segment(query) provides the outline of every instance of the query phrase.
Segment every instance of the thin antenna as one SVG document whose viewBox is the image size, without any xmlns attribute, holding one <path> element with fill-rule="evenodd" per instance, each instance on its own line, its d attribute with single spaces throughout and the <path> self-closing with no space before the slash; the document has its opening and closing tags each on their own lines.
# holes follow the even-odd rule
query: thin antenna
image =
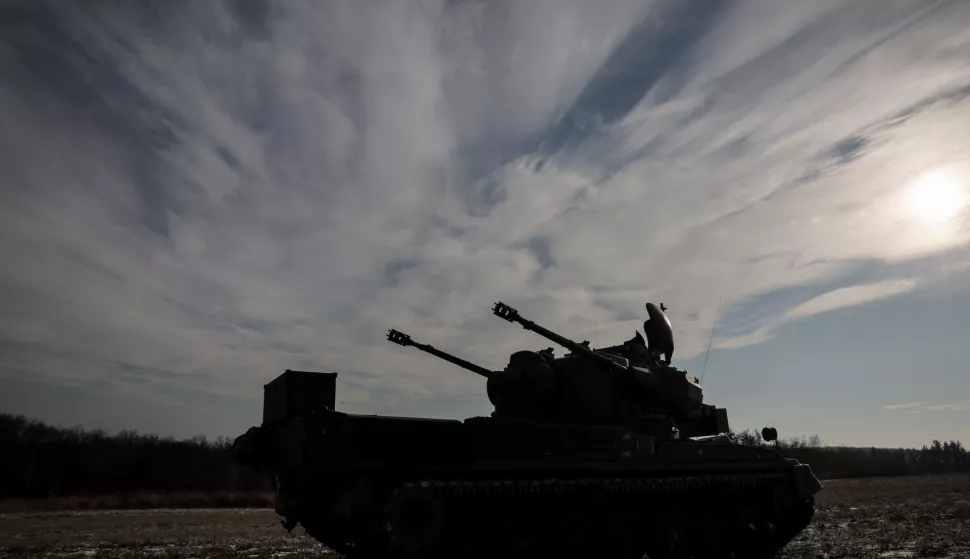
<svg viewBox="0 0 970 559">
<path fill-rule="evenodd" d="M 701 383 L 703 383 L 704 376 L 706 373 L 706 367 L 708 360 L 711 346 L 719 314 L 723 297 L 720 297 L 714 322 L 712 329 L 703 367 L 702 370 Z"/>
</svg>

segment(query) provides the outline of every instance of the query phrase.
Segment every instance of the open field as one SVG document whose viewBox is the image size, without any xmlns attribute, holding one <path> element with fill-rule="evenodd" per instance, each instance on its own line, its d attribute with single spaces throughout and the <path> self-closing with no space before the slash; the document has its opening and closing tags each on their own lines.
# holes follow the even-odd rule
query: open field
<svg viewBox="0 0 970 559">
<path fill-rule="evenodd" d="M 201 557 L 257 559 L 266 558 L 339 557 L 305 536 L 299 527 L 288 535 L 270 509 L 174 509 L 168 510 L 118 511 L 40 512 L 0 514 L 0 558 L 41 556 L 53 559 L 91 557 L 128 558 L 176 558 Z M 970 475 L 935 476 L 843 480 L 828 481 L 820 499 L 816 522 L 784 552 L 784 559 L 970 558 Z"/>
<path fill-rule="evenodd" d="M 269 509 L 167 509 L 166 510 L 84 511 L 57 513 L 0 514 L 0 558 L 17 557 L 81 558 L 85 557 L 134 558 L 267 558 L 340 557 L 335 554 L 327 554 L 324 547 L 304 535 L 302 528 L 297 528 L 289 535 L 280 524 L 277 515 Z"/>
<path fill-rule="evenodd" d="M 784 552 L 785 559 L 915 558 L 970 559 L 970 475 L 953 475 L 833 480 L 824 482 L 825 488 L 819 496 L 815 522 Z"/>
<path fill-rule="evenodd" d="M 0 501 L 0 514 L 5 513 L 111 510 L 132 509 L 195 509 L 199 508 L 218 509 L 234 508 L 271 509 L 275 503 L 275 493 L 270 491 L 257 491 L 185 491 L 161 493 L 144 491 L 137 491 L 124 494 L 119 493 L 33 499 L 13 499 Z"/>
</svg>

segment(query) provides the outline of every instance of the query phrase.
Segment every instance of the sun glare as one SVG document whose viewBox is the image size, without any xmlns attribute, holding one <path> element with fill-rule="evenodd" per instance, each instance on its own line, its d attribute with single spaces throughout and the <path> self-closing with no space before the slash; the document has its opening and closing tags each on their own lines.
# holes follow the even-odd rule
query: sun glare
<svg viewBox="0 0 970 559">
<path fill-rule="evenodd" d="M 935 170 L 922 175 L 915 180 L 910 191 L 909 206 L 914 215 L 924 221 L 932 223 L 940 223 L 948 221 L 960 212 L 968 202 L 968 195 L 966 191 L 966 185 L 961 182 L 956 174 L 942 170 Z"/>
</svg>

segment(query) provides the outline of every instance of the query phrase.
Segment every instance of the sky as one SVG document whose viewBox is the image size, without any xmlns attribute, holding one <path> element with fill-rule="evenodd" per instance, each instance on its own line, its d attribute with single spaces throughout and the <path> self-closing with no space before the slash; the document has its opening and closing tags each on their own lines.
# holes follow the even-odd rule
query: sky
<svg viewBox="0 0 970 559">
<path fill-rule="evenodd" d="M 630 339 L 646 318 L 645 302 L 664 303 L 676 331 L 673 364 L 703 378 L 705 402 L 727 408 L 734 428 L 777 427 L 780 437 L 816 433 L 828 444 L 917 447 L 934 439 L 970 441 L 970 65 L 970 3 L 957 0 L 690 0 L 370 1 L 262 0 L 142 2 L 7 0 L 0 11 L 0 329 L 0 409 L 65 426 L 146 431 L 175 437 L 237 435 L 260 422 L 263 385 L 288 368 L 338 373 L 337 409 L 352 413 L 461 418 L 490 414 L 483 378 L 384 339 L 390 327 L 491 369 L 502 369 L 513 351 L 546 348 L 551 342 L 491 315 L 496 300 L 566 337 L 605 347 Z"/>
</svg>

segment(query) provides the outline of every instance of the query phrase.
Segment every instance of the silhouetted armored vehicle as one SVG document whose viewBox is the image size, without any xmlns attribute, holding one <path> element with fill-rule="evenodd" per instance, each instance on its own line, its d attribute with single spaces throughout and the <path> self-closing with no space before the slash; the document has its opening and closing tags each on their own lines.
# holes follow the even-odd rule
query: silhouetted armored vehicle
<svg viewBox="0 0 970 559">
<path fill-rule="evenodd" d="M 393 329 L 389 341 L 417 348 L 485 377 L 488 396 L 495 408 L 490 417 L 450 420 L 345 414 L 335 410 L 335 374 L 288 371 L 264 387 L 263 421 L 234 442 L 235 459 L 275 478 L 278 487 L 276 509 L 288 531 L 300 523 L 310 536 L 350 558 L 402 557 L 449 559 L 492 557 L 594 557 L 667 559 L 685 557 L 733 557 L 753 559 L 772 557 L 809 524 L 814 513 L 814 495 L 822 488 L 809 466 L 785 457 L 773 448 L 740 445 L 730 438 L 726 410 L 702 403 L 702 389 L 697 379 L 670 365 L 674 347 L 672 327 L 662 309 L 648 303 L 644 332 L 619 345 L 597 349 L 570 340 L 526 320 L 513 308 L 498 302 L 492 312 L 569 350 L 557 358 L 552 348 L 512 353 L 504 370 L 492 371 L 420 343 Z M 763 430 L 766 441 L 777 437 L 773 429 Z"/>
</svg>

